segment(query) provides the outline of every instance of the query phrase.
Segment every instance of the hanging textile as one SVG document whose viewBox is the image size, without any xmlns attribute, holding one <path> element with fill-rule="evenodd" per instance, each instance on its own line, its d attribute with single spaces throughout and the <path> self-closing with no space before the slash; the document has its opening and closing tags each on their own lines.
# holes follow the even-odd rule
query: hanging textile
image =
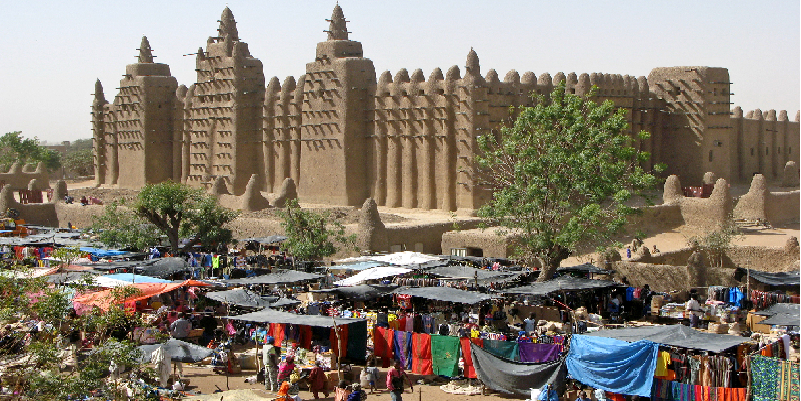
<svg viewBox="0 0 801 401">
<path fill-rule="evenodd" d="M 284 325 L 279 323 L 270 323 L 270 330 L 271 334 L 274 338 L 274 344 L 280 347 L 284 339 Z"/>
<path fill-rule="evenodd" d="M 561 348 L 561 345 L 553 344 L 546 344 L 518 342 L 519 352 L 519 361 L 525 363 L 537 363 L 550 362 L 558 359 Z"/>
<path fill-rule="evenodd" d="M 367 343 L 367 321 L 359 321 L 357 322 L 346 324 L 347 330 L 347 355 L 349 360 L 356 364 L 362 364 L 366 363 Z"/>
<path fill-rule="evenodd" d="M 653 384 L 657 358 L 658 345 L 649 341 L 639 341 L 631 343 L 610 338 L 581 335 L 573 335 L 566 362 L 568 373 L 583 384 L 620 394 L 650 397 Z"/>
<path fill-rule="evenodd" d="M 703 401 L 707 400 L 714 401 L 718 400 L 731 401 L 747 401 L 747 388 L 708 387 L 699 385 L 685 384 L 674 381 L 659 379 L 655 379 L 651 399 L 655 401 Z"/>
<path fill-rule="evenodd" d="M 412 333 L 401 331 L 395 331 L 394 336 L 394 343 L 393 350 L 395 359 L 399 361 L 401 365 L 404 369 L 411 369 L 411 351 Z"/>
<path fill-rule="evenodd" d="M 393 355 L 394 334 L 394 330 L 381 327 L 376 327 L 373 332 L 374 336 L 374 352 L 376 357 L 381 357 L 382 361 L 382 367 L 386 368 L 390 366 Z"/>
<path fill-rule="evenodd" d="M 471 348 L 471 356 L 477 378 L 481 380 L 484 385 L 491 389 L 504 393 L 528 396 L 531 388 L 540 388 L 549 385 L 561 392 L 566 374 L 564 358 L 553 362 L 537 364 L 527 364 L 500 358 L 473 344 Z"/>
<path fill-rule="evenodd" d="M 309 349 L 311 348 L 312 340 L 312 330 L 311 326 L 305 325 L 300 325 L 299 328 L 300 333 L 299 334 L 299 343 L 302 348 Z"/>
<path fill-rule="evenodd" d="M 414 333 L 412 336 L 412 373 L 423 375 L 433 375 L 433 370 L 431 348 L 431 336 L 427 334 Z"/>
<path fill-rule="evenodd" d="M 431 335 L 431 342 L 432 362 L 434 374 L 449 377 L 454 377 L 458 375 L 458 363 L 460 343 L 458 337 L 449 336 Z"/>
<path fill-rule="evenodd" d="M 461 352 L 463 360 L 463 375 L 468 378 L 476 378 L 473 360 L 472 359 L 472 354 L 470 348 L 472 338 L 461 337 L 460 340 Z"/>
<path fill-rule="evenodd" d="M 348 325 L 339 325 L 335 327 L 331 327 L 330 332 L 330 342 L 333 354 L 341 358 L 345 358 L 347 356 L 348 342 Z M 339 341 L 337 341 L 337 335 L 336 330 L 339 329 Z M 340 349 L 342 353 L 340 356 Z"/>
<path fill-rule="evenodd" d="M 507 359 L 511 361 L 519 361 L 519 347 L 517 342 L 504 341 L 490 340 L 484 340 L 484 349 L 496 356 Z"/>
<path fill-rule="evenodd" d="M 800 372 L 799 369 L 800 368 L 799 363 L 788 361 L 781 361 L 782 371 L 780 389 L 780 395 L 779 399 L 783 401 L 797 401 L 801 400 L 801 393 L 799 379 Z"/>
</svg>

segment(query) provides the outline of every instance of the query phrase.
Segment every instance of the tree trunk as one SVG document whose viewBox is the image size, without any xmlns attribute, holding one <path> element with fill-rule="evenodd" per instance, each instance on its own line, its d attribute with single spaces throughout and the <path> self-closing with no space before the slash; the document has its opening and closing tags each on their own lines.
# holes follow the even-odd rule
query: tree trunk
<svg viewBox="0 0 801 401">
<path fill-rule="evenodd" d="M 171 228 L 165 231 L 167 235 L 170 245 L 171 253 L 176 254 L 179 249 L 179 234 L 177 228 Z"/>
<path fill-rule="evenodd" d="M 549 256 L 544 260 L 545 264 L 542 269 L 538 278 L 537 277 L 537 282 L 541 282 L 549 280 L 553 277 L 557 269 L 560 267 L 561 261 L 569 257 L 573 253 L 570 250 L 558 245 L 553 245 L 547 256 Z"/>
</svg>

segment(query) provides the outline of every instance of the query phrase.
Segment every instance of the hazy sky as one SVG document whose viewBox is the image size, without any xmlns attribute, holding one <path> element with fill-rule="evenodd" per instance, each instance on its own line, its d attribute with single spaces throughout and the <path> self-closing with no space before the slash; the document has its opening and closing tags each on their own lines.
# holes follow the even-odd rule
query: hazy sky
<svg viewBox="0 0 801 401">
<path fill-rule="evenodd" d="M 361 41 L 365 57 L 372 59 L 378 72 L 422 68 L 426 78 L 436 66 L 445 71 L 454 64 L 463 68 L 467 54 L 472 46 L 479 56 L 483 76 L 492 67 L 502 78 L 511 68 L 521 73 L 596 72 L 647 76 L 653 67 L 696 66 L 727 67 L 732 85 L 732 103 L 745 109 L 787 109 L 792 120 L 799 108 L 799 0 L 757 2 L 704 0 L 638 1 L 533 1 L 341 0 L 352 40 Z M 251 53 L 263 62 L 265 78 L 303 75 L 306 63 L 313 61 L 316 43 L 323 40 L 335 1 L 200 1 L 39 1 L 5 1 L 0 19 L 4 32 L 1 46 L 4 59 L 0 64 L 0 133 L 21 130 L 24 136 L 56 141 L 91 138 L 90 108 L 95 79 L 101 79 L 107 100 L 113 99 L 126 65 L 135 61 L 142 34 L 148 36 L 157 62 L 167 63 L 180 84 L 191 85 L 195 78 L 195 56 L 183 56 L 205 45 L 208 36 L 215 36 L 222 10 L 227 4 L 234 13 L 241 39 L 249 44 Z"/>
</svg>

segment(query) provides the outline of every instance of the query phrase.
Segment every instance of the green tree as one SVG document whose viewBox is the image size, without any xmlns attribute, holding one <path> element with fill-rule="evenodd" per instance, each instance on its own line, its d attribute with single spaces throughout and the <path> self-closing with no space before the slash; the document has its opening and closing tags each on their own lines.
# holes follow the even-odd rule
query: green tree
<svg viewBox="0 0 801 401">
<path fill-rule="evenodd" d="M 220 205 L 215 197 L 200 190 L 183 184 L 168 182 L 146 185 L 129 208 L 113 203 L 108 207 L 103 215 L 95 219 L 93 228 L 101 231 L 100 240 L 110 246 L 129 246 L 139 249 L 152 245 L 161 234 L 167 237 L 172 251 L 186 250 L 198 244 L 210 246 L 231 243 L 233 239 L 231 230 L 224 227 L 239 214 Z M 181 248 L 179 244 L 180 238 L 190 238 L 189 242 Z"/>
<path fill-rule="evenodd" d="M 61 155 L 59 152 L 40 146 L 37 138 L 23 138 L 20 131 L 9 132 L 0 137 L 0 163 L 7 166 L 13 163 L 18 162 L 23 164 L 43 162 L 46 169 L 50 171 L 55 171 L 61 167 Z"/>
<path fill-rule="evenodd" d="M 320 214 L 307 210 L 303 210 L 298 204 L 297 200 L 293 199 L 287 202 L 286 210 L 277 212 L 283 220 L 281 224 L 288 238 L 281 244 L 281 248 L 296 259 L 303 260 L 320 260 L 325 257 L 334 255 L 337 251 L 337 243 L 349 249 L 355 249 L 356 235 L 345 235 L 345 227 L 328 213 Z"/>
<path fill-rule="evenodd" d="M 550 279 L 560 264 L 579 246 L 599 246 L 610 241 L 612 236 L 621 232 L 629 216 L 638 210 L 625 204 L 635 195 L 647 196 L 645 192 L 655 187 L 658 178 L 641 167 L 650 156 L 647 152 L 638 151 L 633 145 L 634 139 L 627 134 L 626 110 L 617 108 L 608 100 L 599 104 L 592 99 L 595 89 L 585 97 L 565 93 L 564 82 L 555 88 L 549 100 L 535 95 L 536 107 L 520 107 L 518 116 L 512 125 L 501 128 L 498 136 L 482 136 L 477 139 L 481 153 L 477 157 L 477 164 L 492 193 L 492 198 L 478 213 L 500 227 L 497 231 L 500 235 L 513 234 L 515 256 L 525 263 L 541 260 L 544 266 L 538 281 Z M 642 131 L 637 136 L 642 139 L 649 138 L 649 133 Z M 654 170 L 663 170 L 661 165 Z"/>
<path fill-rule="evenodd" d="M 94 160 L 93 151 L 90 149 L 77 150 L 79 151 L 67 152 L 62 159 L 62 164 L 68 174 L 75 176 L 86 176 L 94 174 Z"/>
</svg>

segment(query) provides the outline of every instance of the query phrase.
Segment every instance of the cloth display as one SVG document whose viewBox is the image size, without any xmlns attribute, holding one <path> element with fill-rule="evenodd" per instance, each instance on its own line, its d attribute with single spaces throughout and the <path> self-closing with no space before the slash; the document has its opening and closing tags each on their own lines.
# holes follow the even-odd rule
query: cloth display
<svg viewBox="0 0 801 401">
<path fill-rule="evenodd" d="M 413 333 L 412 336 L 412 373 L 423 375 L 432 375 L 433 371 L 431 347 L 431 336 L 427 334 Z"/>
<path fill-rule="evenodd" d="M 451 377 L 458 376 L 458 364 L 460 344 L 458 337 L 434 335 L 431 335 L 431 347 L 433 371 L 436 375 Z"/>
<path fill-rule="evenodd" d="M 382 367 L 386 368 L 390 366 L 390 362 L 393 357 L 394 337 L 394 330 L 381 327 L 376 327 L 374 330 L 374 354 L 382 359 Z"/>
<path fill-rule="evenodd" d="M 519 361 L 519 346 L 517 342 L 513 342 L 490 340 L 484 340 L 484 349 L 496 356 L 513 361 Z"/>
<path fill-rule="evenodd" d="M 542 388 L 548 385 L 561 391 L 567 371 L 564 359 L 546 363 L 533 364 L 521 363 L 498 357 L 481 348 L 475 344 L 471 344 L 471 356 L 477 378 L 481 380 L 484 385 L 491 389 L 508 394 L 515 394 L 525 396 L 530 395 L 530 388 Z"/>
<path fill-rule="evenodd" d="M 747 388 L 710 387 L 698 385 L 684 384 L 674 381 L 659 379 L 655 379 L 654 384 L 653 393 L 651 399 L 655 401 L 697 401 L 714 400 L 737 401 L 747 401 Z"/>
<path fill-rule="evenodd" d="M 411 353 L 412 349 L 412 333 L 401 331 L 395 331 L 394 336 L 394 343 L 393 350 L 395 359 L 399 361 L 401 365 L 406 369 L 411 369 L 412 361 L 412 357 Z"/>
<path fill-rule="evenodd" d="M 561 345 L 553 344 L 544 344 L 534 343 L 518 342 L 519 354 L 519 361 L 525 363 L 535 363 L 550 362 L 558 359 L 561 348 Z"/>
<path fill-rule="evenodd" d="M 658 345 L 649 341 L 639 341 L 631 343 L 610 338 L 581 335 L 573 335 L 571 345 L 566 361 L 568 372 L 572 377 L 586 385 L 625 395 L 638 395 L 644 397 L 650 397 L 652 389 L 657 360 Z"/>
</svg>

